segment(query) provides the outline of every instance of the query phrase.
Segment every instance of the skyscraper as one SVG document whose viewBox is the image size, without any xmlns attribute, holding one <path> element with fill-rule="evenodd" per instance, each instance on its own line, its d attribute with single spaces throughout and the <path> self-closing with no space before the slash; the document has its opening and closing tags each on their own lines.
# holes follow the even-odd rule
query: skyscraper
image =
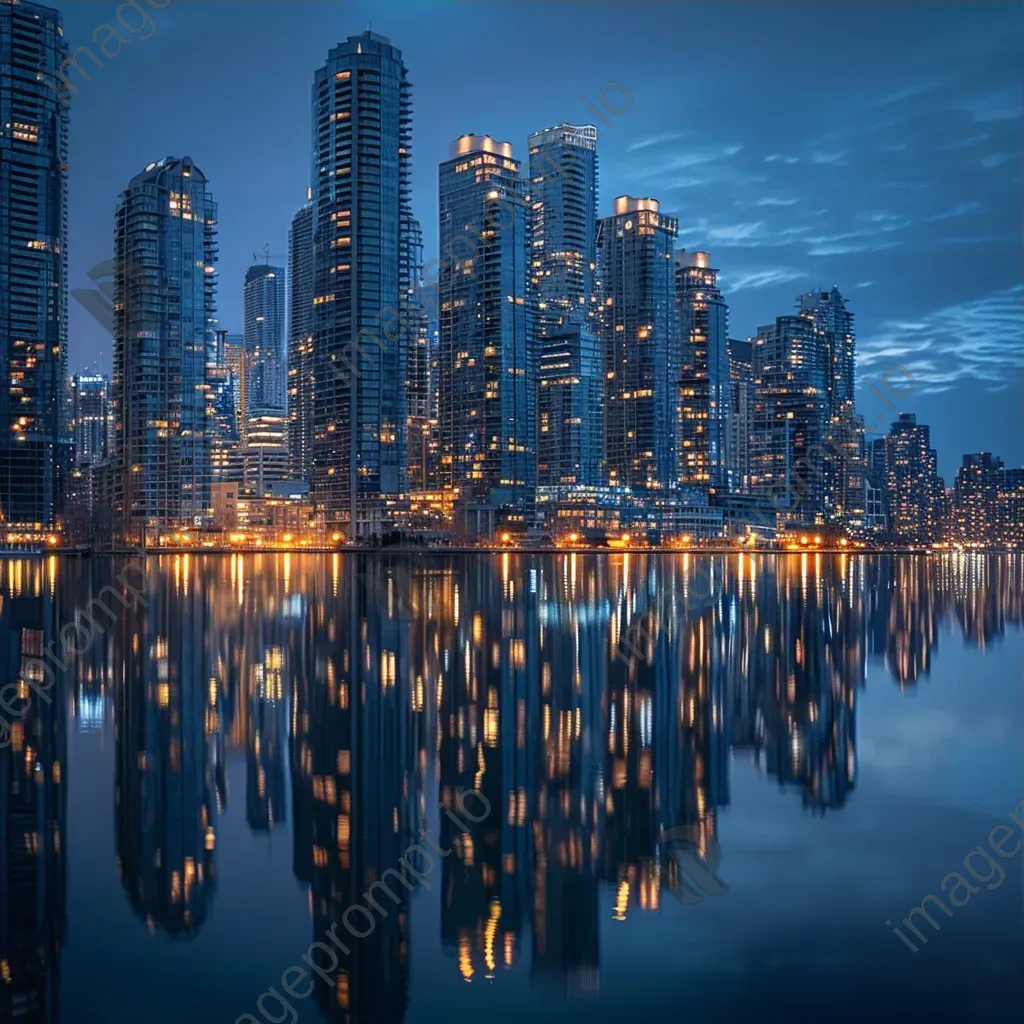
<svg viewBox="0 0 1024 1024">
<path fill-rule="evenodd" d="M 1001 459 L 993 457 L 989 452 L 973 454 L 964 454 L 954 484 L 953 518 L 954 534 L 957 540 L 968 545 L 991 545 L 999 539 L 998 495 L 1004 467 Z"/>
<path fill-rule="evenodd" d="M 227 330 L 216 330 L 215 358 L 207 364 L 208 393 L 208 416 L 210 435 L 211 467 L 211 480 L 214 487 L 221 483 L 241 483 L 244 473 L 243 454 L 239 441 L 233 370 L 228 361 L 230 349 Z M 216 490 L 210 504 L 217 506 Z"/>
<path fill-rule="evenodd" d="M 290 286 L 288 339 L 288 399 L 290 471 L 293 479 L 309 481 L 311 472 L 314 427 L 313 418 L 314 380 L 313 365 L 313 206 L 310 198 L 293 219 L 289 233 L 289 264 Z"/>
<path fill-rule="evenodd" d="M 246 275 L 244 289 L 244 330 L 245 398 L 242 414 L 245 424 L 243 442 L 246 485 L 262 497 L 273 484 L 285 480 L 289 474 L 288 427 L 286 408 L 286 387 L 287 346 L 285 340 L 285 273 L 282 268 L 261 264 L 250 267 Z"/>
<path fill-rule="evenodd" d="M 284 409 L 286 401 L 285 369 L 287 361 L 285 337 L 285 273 L 283 268 L 262 264 L 250 266 L 246 274 L 244 288 L 244 342 L 247 365 L 247 414 L 250 409 L 266 408 Z"/>
<path fill-rule="evenodd" d="M 676 298 L 681 365 L 679 382 L 677 460 L 679 483 L 723 491 L 729 490 L 732 470 L 729 460 L 728 429 L 731 395 L 728 342 L 728 309 L 717 282 L 717 269 L 711 269 L 709 253 L 680 250 L 675 256 Z"/>
<path fill-rule="evenodd" d="M 485 136 L 465 135 L 450 144 L 450 159 L 440 166 L 440 405 L 443 485 L 459 489 L 461 502 L 504 511 L 512 517 L 526 518 L 533 514 L 536 480 L 536 362 L 528 292 L 528 260 L 529 220 L 526 185 L 510 144 Z"/>
<path fill-rule="evenodd" d="M 826 518 L 852 526 L 863 525 L 867 488 L 864 428 L 863 421 L 855 412 L 855 345 L 854 316 L 837 287 L 829 291 L 811 291 L 796 297 L 800 314 L 811 318 L 824 335 L 825 347 L 827 406 L 827 436 L 823 460 L 824 488 L 823 499 Z"/>
<path fill-rule="evenodd" d="M 401 328 L 404 332 L 407 355 L 405 384 L 407 407 L 406 423 L 409 490 L 415 492 L 431 491 L 436 483 L 432 454 L 436 423 L 432 422 L 430 384 L 431 357 L 428 319 L 422 298 L 423 272 L 423 252 L 422 231 L 418 220 L 412 219 L 407 239 L 403 237 L 403 272 L 404 290 L 400 320 Z"/>
<path fill-rule="evenodd" d="M 528 136 L 532 224 L 531 271 L 538 298 L 538 333 L 541 338 L 572 324 L 593 327 L 595 316 L 596 237 L 595 228 L 598 187 L 597 127 L 563 123 Z"/>
<path fill-rule="evenodd" d="M 828 368 L 827 378 L 828 412 L 830 419 L 838 416 L 845 405 L 854 403 L 855 371 L 855 349 L 854 314 L 846 308 L 846 302 L 836 286 L 830 292 L 814 291 L 801 294 L 796 300 L 801 313 L 812 316 L 816 327 L 824 332 L 826 346 L 825 357 Z"/>
<path fill-rule="evenodd" d="M 230 374 L 233 404 L 235 409 L 237 432 L 240 438 L 243 433 L 241 419 L 241 411 L 244 406 L 244 388 L 245 372 L 244 349 L 244 336 L 241 334 L 226 332 L 222 346 L 224 362 Z"/>
<path fill-rule="evenodd" d="M 70 446 L 65 429 L 64 393 L 67 351 L 67 220 L 68 108 L 52 84 L 67 56 L 60 13 L 53 9 L 29 3 L 0 3 L 0 276 L 0 377 L 0 523 L 53 527 L 60 512 L 64 474 L 70 470 Z"/>
<path fill-rule="evenodd" d="M 202 525 L 209 520 L 211 471 L 207 406 L 207 354 L 214 349 L 216 242 L 216 207 L 203 174 L 190 158 L 164 157 L 135 176 L 120 197 L 115 214 L 113 400 L 115 423 L 116 496 L 122 516 L 123 539 L 131 542 L 154 543 L 161 528 Z"/>
<path fill-rule="evenodd" d="M 596 328 L 596 232 L 597 182 L 596 127 L 562 124 L 529 136 L 530 193 L 532 216 L 531 275 L 537 309 L 536 327 L 538 358 L 538 484 L 543 486 L 571 484 L 597 485 L 602 483 L 603 407 L 603 368 Z"/>
<path fill-rule="evenodd" d="M 824 505 L 826 519 L 849 527 L 858 528 L 866 525 L 868 477 L 865 427 L 863 417 L 855 413 L 853 401 L 845 401 L 827 425 L 823 459 L 825 479 Z"/>
<path fill-rule="evenodd" d="M 658 200 L 623 196 L 615 199 L 615 214 L 598 222 L 598 272 L 604 299 L 601 327 L 605 368 L 605 458 L 609 482 L 639 490 L 663 489 L 674 485 L 677 473 L 675 416 L 680 365 L 676 337 L 675 283 L 672 255 L 679 222 L 660 213 Z"/>
<path fill-rule="evenodd" d="M 71 436 L 74 452 L 74 462 L 78 466 L 103 460 L 107 457 L 107 442 L 109 406 L 108 383 L 107 376 L 100 374 L 74 374 L 70 380 L 71 404 Z"/>
<path fill-rule="evenodd" d="M 754 384 L 752 342 L 730 339 L 728 343 L 730 386 L 730 413 L 727 429 L 729 452 L 728 463 L 732 470 L 731 490 L 736 493 L 748 493 L 750 481 L 750 449 L 753 418 Z"/>
<path fill-rule="evenodd" d="M 814 522 L 823 515 L 825 486 L 822 459 L 827 422 L 828 382 L 825 335 L 810 315 L 779 316 L 773 324 L 760 327 L 753 343 L 755 392 L 753 434 L 751 449 L 751 492 L 774 502 L 776 507 L 793 517 Z"/>
<path fill-rule="evenodd" d="M 941 531 L 941 514 L 944 497 L 944 486 L 937 472 L 936 450 L 930 446 L 930 427 L 917 424 L 915 413 L 901 413 L 884 438 L 885 480 L 891 533 L 910 543 L 930 543 L 938 539 Z"/>
<path fill-rule="evenodd" d="M 403 331 L 396 330 L 402 298 L 402 238 L 410 231 L 411 88 L 400 51 L 384 37 L 367 31 L 332 48 L 324 67 L 316 72 L 312 96 L 314 133 L 313 199 L 314 207 L 314 395 L 313 495 L 327 526 L 345 524 L 353 537 L 377 531 L 383 512 L 383 498 L 405 492 L 406 356 Z"/>
</svg>

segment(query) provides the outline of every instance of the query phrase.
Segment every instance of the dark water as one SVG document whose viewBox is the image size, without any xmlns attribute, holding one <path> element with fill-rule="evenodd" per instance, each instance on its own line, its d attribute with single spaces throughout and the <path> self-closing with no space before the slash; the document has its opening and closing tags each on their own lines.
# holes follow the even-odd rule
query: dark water
<svg viewBox="0 0 1024 1024">
<path fill-rule="evenodd" d="M 124 561 L 0 561 L 0 685 L 5 685 L 0 757 L 0 1021 L 48 1022 L 610 1020 L 665 1013 L 672 1020 L 1005 1020 L 1024 1007 L 1023 854 L 1010 852 L 1024 833 L 1022 727 L 1022 557 L 680 556 L 427 556 L 416 558 L 278 556 L 156 558 L 125 571 L 127 608 L 105 590 Z M 928 893 L 938 932 L 918 913 L 916 953 L 891 932 Z M 401 882 L 370 888 L 418 842 L 430 857 L 411 854 Z M 312 942 L 323 977 L 311 993 L 306 955 Z"/>
</svg>

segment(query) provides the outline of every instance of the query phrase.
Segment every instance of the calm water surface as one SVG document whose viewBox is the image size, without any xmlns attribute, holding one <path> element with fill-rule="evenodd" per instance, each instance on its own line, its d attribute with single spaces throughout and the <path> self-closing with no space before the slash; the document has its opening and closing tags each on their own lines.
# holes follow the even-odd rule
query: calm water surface
<svg viewBox="0 0 1024 1024">
<path fill-rule="evenodd" d="M 0 1022 L 184 1022 L 630 1019 L 666 1013 L 673 1020 L 1007 1020 L 1024 1006 L 1022 854 L 999 860 L 988 839 L 1022 799 L 1022 558 L 989 556 L 335 556 L 154 557 L 125 576 L 142 598 L 126 609 L 102 591 L 126 562 L 95 560 L 0 560 Z M 884 923 L 897 925 L 941 880 L 958 870 L 976 890 L 912 951 Z M 321 940 L 323 976 L 309 996 L 288 995 L 281 976 Z M 419 840 L 413 891 L 366 891 Z M 310 977 L 292 970 L 285 979 L 301 995 Z"/>
</svg>

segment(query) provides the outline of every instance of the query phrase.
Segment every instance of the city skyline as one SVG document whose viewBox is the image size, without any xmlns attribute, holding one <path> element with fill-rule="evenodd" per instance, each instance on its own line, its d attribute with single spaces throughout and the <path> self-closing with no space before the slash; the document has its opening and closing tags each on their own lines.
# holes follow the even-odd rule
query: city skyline
<svg viewBox="0 0 1024 1024">
<path fill-rule="evenodd" d="M 528 136 L 529 163 L 516 159 L 512 143 L 470 133 L 455 138 L 438 170 L 439 258 L 425 262 L 422 225 L 412 212 L 413 88 L 401 49 L 369 28 L 332 47 L 311 89 L 312 159 L 306 203 L 290 222 L 287 266 L 271 264 L 270 244 L 244 272 L 244 332 L 237 356 L 217 318 L 220 219 L 205 176 L 190 156 L 153 160 L 131 179 L 117 205 L 110 289 L 111 307 L 110 453 L 64 452 L 78 426 L 78 375 L 66 378 L 67 283 L 63 275 L 33 299 L 23 275 L 13 277 L 3 347 L 10 369 L 1 512 L 12 545 L 55 529 L 87 544 L 195 542 L 208 547 L 246 542 L 378 543 L 385 535 L 421 543 L 575 544 L 584 542 L 653 545 L 797 543 L 799 531 L 816 527 L 815 544 L 1015 545 L 1024 481 L 1016 470 L 995 472 L 987 449 L 963 457 L 985 467 L 980 480 L 946 489 L 928 425 L 894 405 L 873 382 L 869 389 L 896 417 L 885 436 L 856 409 L 856 313 L 837 286 L 798 293 L 794 312 L 757 327 L 749 357 L 730 331 L 730 309 L 710 253 L 678 246 L 680 223 L 652 196 L 616 195 L 611 216 L 600 216 L 598 127 L 565 122 Z M 40 140 L 53 167 L 66 146 L 67 112 L 84 47 L 68 52 L 55 11 L 27 2 L 8 9 L 12 129 L 4 134 L 14 166 L 48 186 L 33 196 L 11 178 L 2 242 L 16 271 L 28 252 L 67 259 L 65 160 L 53 176 L 36 158 Z M 632 110 L 633 98 L 621 83 L 609 82 L 588 110 L 605 126 Z M 893 362 L 881 374 L 882 388 L 901 403 L 929 388 L 904 365 Z M 49 461 L 40 483 L 13 467 L 31 456 Z M 992 498 L 990 515 L 979 514 L 976 491 Z M 47 66 L 42 84 L 24 68 Z M 27 242 L 25 217 L 41 219 Z"/>
<path fill-rule="evenodd" d="M 489 1021 L 741 1021 L 1006 1020 L 1024 1007 L 1024 799 L 1024 469 L 1020 150 L 1024 10 L 985 2 L 897 4 L 619 0 L 0 0 L 0 1022 L 412 1024 L 455 1016 Z"/>
<path fill-rule="evenodd" d="M 921 55 L 843 93 L 849 123 L 830 144 L 809 130 L 825 123 L 823 104 L 837 98 L 827 88 L 794 134 L 793 105 L 763 109 L 795 86 L 778 81 L 757 102 L 761 122 L 750 125 L 734 84 L 708 72 L 706 110 L 688 107 L 673 117 L 664 90 L 652 91 L 651 77 L 630 55 L 568 55 L 541 88 L 528 82 L 514 101 L 481 105 L 463 90 L 445 90 L 451 76 L 423 53 L 422 39 L 481 31 L 490 13 L 471 9 L 457 22 L 442 9 L 367 5 L 354 14 L 320 5 L 294 10 L 274 50 L 286 88 L 275 89 L 265 116 L 291 108 L 296 153 L 281 145 L 271 192 L 253 205 L 247 199 L 261 175 L 238 175 L 237 147 L 225 153 L 236 128 L 228 125 L 212 145 L 204 125 L 191 125 L 192 142 L 155 87 L 131 141 L 104 136 L 102 169 L 83 143 L 98 129 L 96 103 L 129 112 L 137 101 L 117 87 L 144 52 L 157 84 L 186 37 L 199 54 L 230 27 L 258 48 L 268 46 L 265 11 L 255 9 L 242 21 L 233 6 L 177 4 L 153 12 L 159 29 L 151 37 L 78 85 L 72 119 L 70 230 L 70 285 L 89 284 L 85 272 L 109 257 L 102 182 L 116 173 L 120 187 L 140 167 L 181 145 L 205 169 L 221 207 L 220 326 L 241 329 L 241 298 L 233 284 L 258 248 L 285 253 L 288 227 L 308 182 L 308 121 L 303 117 L 313 68 L 322 64 L 327 46 L 321 34 L 340 41 L 369 19 L 401 49 L 413 83 L 415 108 L 412 210 L 423 225 L 426 260 L 438 251 L 433 193 L 438 152 L 465 130 L 511 139 L 515 158 L 526 161 L 526 135 L 565 120 L 599 125 L 602 187 L 597 214 L 605 216 L 616 194 L 653 195 L 680 221 L 679 247 L 709 251 L 729 307 L 732 337 L 753 337 L 759 323 L 789 310 L 796 292 L 838 286 L 857 314 L 859 379 L 902 361 L 920 384 L 909 410 L 932 425 L 941 474 L 949 482 L 964 452 L 991 450 L 1013 465 L 1021 462 L 1015 377 L 1019 372 L 1019 299 L 1014 286 L 1014 244 L 997 225 L 1019 223 L 1018 165 L 1011 136 L 1019 114 L 991 27 L 1007 14 L 989 7 L 971 15 L 945 8 L 922 23 L 909 8 L 892 11 L 887 41 L 865 39 L 866 26 L 850 11 L 817 12 L 851 35 L 851 47 L 874 55 L 916 31 Z M 70 370 L 81 370 L 99 360 L 110 341 L 83 306 L 70 302 Z M 64 5 L 65 38 L 73 49 L 109 14 L 102 4 Z M 954 25 L 966 54 L 955 70 L 938 74 L 939 25 Z M 632 101 L 624 115 L 599 120 L 601 88 L 618 81 Z M 609 35 L 614 12 L 595 7 L 578 27 L 593 38 Z M 746 21 L 730 38 L 742 54 L 764 15 L 744 7 Z M 863 176 L 863 162 L 878 149 L 892 174 L 890 183 Z M 928 153 L 928 181 L 913 189 L 915 161 Z M 720 14 L 688 4 L 701 23 L 711 25 Z M 524 33 L 535 15 L 523 11 L 510 30 Z M 548 16 L 557 25 L 573 14 L 569 8 L 553 8 Z M 680 12 L 658 7 L 668 31 Z M 965 402 L 979 410 L 972 418 L 953 414 Z M 767 37 L 781 47 L 781 17 Z M 83 188 L 91 194 L 87 209 L 75 202 Z M 861 130 L 868 117 L 877 125 L 873 137 Z M 232 84 L 216 93 L 231 106 Z M 621 94 L 611 88 L 608 102 L 626 105 Z M 814 219 L 825 193 L 830 211 Z M 227 173 L 239 184 L 226 196 Z M 856 173 L 863 185 L 847 187 Z"/>
</svg>

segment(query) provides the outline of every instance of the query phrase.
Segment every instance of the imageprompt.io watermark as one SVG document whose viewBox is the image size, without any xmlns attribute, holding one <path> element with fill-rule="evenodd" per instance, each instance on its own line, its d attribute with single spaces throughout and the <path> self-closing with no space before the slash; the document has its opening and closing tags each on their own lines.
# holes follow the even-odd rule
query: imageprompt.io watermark
<svg viewBox="0 0 1024 1024">
<path fill-rule="evenodd" d="M 157 23 L 146 8 L 161 10 L 167 7 L 173 0 L 126 0 L 116 7 L 112 21 L 99 24 L 91 35 L 92 41 L 99 49 L 100 54 L 109 61 L 119 56 L 123 48 L 135 39 L 146 41 L 157 32 Z M 75 48 L 63 62 L 55 75 L 44 78 L 45 85 L 66 105 L 79 91 L 79 87 L 70 79 L 72 67 L 87 82 L 93 81 L 89 71 L 103 70 L 107 65 L 85 44 Z M 87 57 L 93 67 L 82 63 Z"/>
<path fill-rule="evenodd" d="M 436 866 L 435 853 L 444 858 L 450 856 L 454 848 L 445 849 L 433 840 L 424 828 L 418 834 L 423 845 L 412 843 L 398 860 L 399 868 L 387 868 L 364 894 L 365 901 L 383 919 L 389 916 L 388 910 L 376 897 L 386 894 L 394 909 L 399 906 L 403 895 L 390 887 L 396 882 L 412 893 L 417 883 L 427 890 L 432 889 L 428 878 Z M 350 948 L 338 933 L 337 921 L 323 935 L 330 943 L 318 940 L 311 943 L 301 958 L 308 968 L 293 965 L 285 969 L 280 978 L 281 988 L 292 1001 L 306 999 L 312 994 L 315 984 L 310 972 L 316 973 L 327 985 L 334 986 L 334 979 L 330 973 L 339 967 L 338 950 L 348 956 Z M 269 1024 L 294 1024 L 299 1019 L 296 1009 L 274 985 L 255 1001 L 260 1016 L 246 1012 L 237 1017 L 234 1024 L 261 1024 L 261 1018 Z M 478 790 L 463 790 L 456 795 L 457 812 L 441 805 L 441 810 L 465 836 L 471 833 L 465 822 L 480 823 L 491 814 L 491 803 Z M 340 922 L 351 940 L 359 941 L 368 937 L 376 928 L 378 917 L 359 901 L 347 906 Z M 478 816 L 465 803 L 472 796 L 483 812 Z"/>
<path fill-rule="evenodd" d="M 1022 849 L 1022 839 L 1016 830 L 1001 822 L 993 827 L 987 836 L 989 848 L 979 845 L 967 853 L 963 861 L 964 871 L 976 882 L 983 884 L 990 890 L 998 889 L 1004 883 L 1006 874 L 1000 860 L 1015 857 Z M 936 894 L 928 893 L 907 914 L 901 923 L 914 934 L 918 943 L 927 944 L 928 938 L 919 929 L 917 924 L 926 921 L 936 933 L 941 929 L 940 923 L 928 910 L 940 911 L 948 918 L 953 918 L 953 912 Z M 980 885 L 974 885 L 957 869 L 946 874 L 938 886 L 954 908 L 963 908 L 980 889 Z M 912 953 L 919 953 L 919 947 L 898 927 L 893 926 L 890 918 L 884 922 Z M 1024 800 L 1023 799 L 1008 816 L 1024 831 Z M 989 852 L 990 847 L 999 859 L 994 859 Z"/>
<path fill-rule="evenodd" d="M 33 704 L 30 691 L 47 704 L 52 703 L 51 693 L 56 683 L 55 670 L 66 672 L 70 664 L 60 657 L 78 656 L 88 652 L 99 637 L 117 622 L 124 611 L 147 607 L 148 580 L 145 553 L 139 550 L 139 561 L 130 561 L 114 579 L 121 589 L 106 584 L 81 608 L 76 609 L 73 618 L 60 629 L 58 651 L 53 650 L 57 642 L 52 640 L 42 649 L 40 657 L 23 658 L 19 680 L 0 685 L 0 750 L 10 746 Z M 137 572 L 140 578 L 134 584 L 128 579 L 129 569 Z"/>
</svg>

